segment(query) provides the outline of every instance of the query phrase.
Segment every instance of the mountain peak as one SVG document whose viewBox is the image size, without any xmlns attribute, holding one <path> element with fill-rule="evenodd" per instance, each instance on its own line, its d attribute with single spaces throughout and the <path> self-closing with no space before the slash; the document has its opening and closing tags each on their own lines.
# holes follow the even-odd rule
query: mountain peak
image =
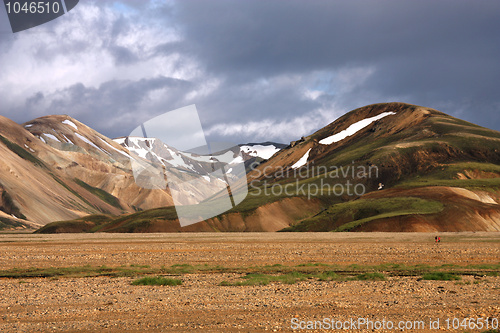
<svg viewBox="0 0 500 333">
<path fill-rule="evenodd" d="M 84 127 L 88 127 L 72 117 L 68 115 L 50 115 L 46 116 L 43 116 L 21 124 L 26 128 L 30 128 L 35 125 L 40 126 L 46 127 L 48 126 L 54 128 L 59 128 L 59 124 L 62 124 L 73 127 L 76 131 L 80 126 Z"/>
<path fill-rule="evenodd" d="M 395 133 L 408 127 L 417 125 L 427 118 L 433 115 L 445 116 L 445 114 L 433 109 L 427 108 L 421 106 L 398 102 L 391 102 L 389 103 L 381 103 L 364 106 L 356 109 L 347 113 L 328 125 L 308 137 L 315 140 L 320 141 L 331 135 L 338 134 L 342 131 L 347 131 L 349 135 L 345 136 L 344 139 L 370 131 L 378 125 L 383 124 L 385 129 L 384 133 L 387 135 Z M 384 117 L 387 115 L 391 115 L 391 117 Z"/>
<path fill-rule="evenodd" d="M 432 161 L 439 150 L 440 159 L 447 160 L 452 159 L 459 155 L 467 155 L 467 159 L 478 159 L 479 155 L 489 156 L 490 161 L 498 159 L 497 150 L 491 151 L 486 144 L 476 146 L 463 139 L 464 137 L 473 138 L 477 141 L 491 142 L 500 137 L 500 133 L 453 117 L 434 109 L 405 103 L 393 102 L 368 105 L 349 112 L 311 135 L 291 143 L 289 147 L 280 152 L 263 166 L 267 170 L 284 167 L 293 169 L 307 165 L 341 165 L 354 162 L 385 165 L 389 160 L 394 162 L 405 154 L 401 149 L 410 149 L 420 152 L 411 158 L 421 160 L 410 162 L 416 169 L 428 167 L 438 162 Z M 399 169 L 398 164 L 393 167 Z"/>
</svg>

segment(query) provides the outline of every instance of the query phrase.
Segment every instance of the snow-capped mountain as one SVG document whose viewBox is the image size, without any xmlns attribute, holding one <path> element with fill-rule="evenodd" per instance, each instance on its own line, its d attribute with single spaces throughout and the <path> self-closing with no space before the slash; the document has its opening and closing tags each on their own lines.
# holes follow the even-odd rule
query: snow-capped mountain
<svg viewBox="0 0 500 333">
<path fill-rule="evenodd" d="M 41 117 L 20 125 L 4 117 L 0 119 L 0 228 L 38 227 L 53 221 L 83 219 L 77 230 L 71 221 L 62 230 L 68 233 L 94 228 L 85 216 L 92 215 L 98 219 L 145 210 L 143 220 L 156 223 L 153 229 L 142 223 L 141 231 L 181 230 L 172 214 L 172 206 L 197 204 L 213 198 L 219 198 L 225 190 L 233 196 L 247 182 L 263 188 L 252 187 L 253 195 L 265 190 L 269 183 L 292 184 L 296 169 L 302 184 L 316 186 L 319 178 L 327 189 L 343 181 L 355 182 L 367 191 L 356 204 L 359 208 L 352 208 L 350 198 L 324 194 L 325 201 L 312 201 L 299 195 L 277 201 L 272 194 L 241 206 L 246 210 L 239 212 L 237 206 L 230 213 L 210 219 L 188 230 L 274 231 L 302 221 L 295 230 L 320 231 L 336 230 L 342 221 L 351 223 L 356 216 L 366 223 L 355 230 L 412 231 L 431 230 L 499 230 L 500 213 L 497 181 L 500 170 L 496 167 L 500 162 L 499 133 L 452 117 L 433 109 L 401 103 L 383 103 L 356 109 L 314 133 L 286 146 L 270 142 L 244 144 L 210 154 L 199 151 L 181 151 L 157 139 L 136 137 L 126 137 L 112 140 L 73 118 L 64 115 Z M 135 231 L 117 222 L 109 225 L 108 230 Z M 315 171 L 332 169 L 327 178 L 320 178 Z M 373 167 L 377 170 L 373 177 L 363 170 Z M 426 205 L 408 206 L 416 198 Z M 393 203 L 399 205 L 395 211 L 379 210 L 393 207 Z M 150 187 L 137 183 L 141 176 Z M 303 219 L 309 215 L 315 217 L 311 221 Z M 169 210 L 156 209 L 170 206 Z M 330 209 L 321 203 L 331 204 Z M 430 214 L 425 207 L 433 208 Z"/>
<path fill-rule="evenodd" d="M 209 175 L 215 170 L 224 166 L 230 175 L 233 168 L 236 165 L 243 162 L 243 158 L 240 154 L 240 150 L 236 147 L 212 154 L 202 155 L 189 152 L 184 152 L 180 151 L 175 148 L 164 143 L 160 140 L 155 138 L 131 137 L 113 139 L 118 144 L 119 144 L 129 152 L 132 159 L 142 158 L 152 163 L 157 163 L 162 165 L 166 168 L 174 168 L 185 172 L 194 173 L 200 175 Z"/>
<path fill-rule="evenodd" d="M 265 142 L 263 143 L 252 143 L 244 144 L 240 145 L 240 149 L 249 157 L 258 157 L 266 160 L 272 157 L 276 153 L 287 146 L 287 145 L 273 142 Z"/>
</svg>

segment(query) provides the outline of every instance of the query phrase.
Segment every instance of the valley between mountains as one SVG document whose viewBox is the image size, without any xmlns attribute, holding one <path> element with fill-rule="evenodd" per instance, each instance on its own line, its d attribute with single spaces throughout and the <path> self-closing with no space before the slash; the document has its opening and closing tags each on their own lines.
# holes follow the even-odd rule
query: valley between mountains
<svg viewBox="0 0 500 333">
<path fill-rule="evenodd" d="M 315 231 L 380 231 L 389 232 L 500 231 L 500 132 L 475 125 L 430 108 L 402 103 L 383 103 L 365 106 L 350 112 L 312 134 L 285 145 L 271 142 L 246 144 L 220 152 L 225 158 L 214 161 L 212 157 L 181 151 L 153 138 L 126 137 L 110 139 L 75 119 L 64 115 L 46 116 L 21 124 L 0 116 L 0 228 L 4 231 L 36 231 L 41 233 L 82 232 L 204 232 L 222 231 L 239 232 L 285 231 L 292 232 Z M 236 185 L 241 188 L 248 187 L 247 198 L 230 210 L 201 222 L 184 227 L 179 224 L 173 198 L 177 198 L 187 207 L 195 204 L 215 188 L 225 191 L 231 179 L 213 176 L 211 167 L 225 165 L 229 168 L 244 162 L 246 176 Z M 187 182 L 175 187 L 160 188 L 139 186 L 134 176 L 132 164 L 153 157 L 161 167 L 204 179 L 197 187 Z M 209 200 L 219 200 L 217 194 Z"/>
</svg>

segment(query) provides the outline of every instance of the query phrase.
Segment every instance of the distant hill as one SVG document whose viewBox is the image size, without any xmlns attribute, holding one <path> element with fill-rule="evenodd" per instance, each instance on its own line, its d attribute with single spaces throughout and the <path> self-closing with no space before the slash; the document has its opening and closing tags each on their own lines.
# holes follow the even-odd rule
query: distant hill
<svg viewBox="0 0 500 333">
<path fill-rule="evenodd" d="M 112 140 L 73 118 L 65 115 L 52 115 L 38 118 L 20 125 L 4 117 L 0 117 L 0 169 L 0 230 L 19 230 L 36 229 L 52 221 L 77 219 L 85 216 L 105 214 L 110 217 L 160 207 L 168 207 L 173 205 L 172 191 L 177 191 L 177 199 L 183 200 L 185 204 L 193 203 L 197 196 L 204 197 L 207 192 L 217 187 L 222 190 L 226 188 L 225 179 L 217 179 L 208 175 L 217 164 L 207 157 L 181 152 L 153 138 L 138 138 L 128 137 Z M 139 161 L 145 158 L 155 159 L 166 167 L 201 177 L 195 187 L 187 183 L 178 185 L 175 189 L 157 188 L 144 188 L 137 185 L 132 170 L 132 161 Z M 248 160 L 262 159 L 260 145 L 258 155 L 252 145 L 245 145 L 250 150 L 242 156 Z M 263 150 L 268 153 L 270 146 L 266 143 Z M 229 160 L 234 154 L 227 152 Z"/>
<path fill-rule="evenodd" d="M 301 181 L 307 184 L 331 184 L 350 181 L 366 187 L 366 193 L 360 196 L 328 195 L 330 203 L 318 214 L 286 229 L 286 231 L 433 231 L 500 230 L 500 132 L 484 128 L 450 116 L 433 109 L 401 103 L 384 103 L 363 107 L 348 113 L 324 128 L 283 150 L 249 175 L 249 179 L 265 179 L 264 173 L 271 174 L 277 169 L 297 167 L 297 162 L 303 160 L 303 168 L 320 169 L 325 166 L 328 170 L 336 169 L 372 171 L 371 167 L 377 167 L 378 177 L 363 177 L 349 172 L 340 179 L 312 175 Z M 287 183 L 289 176 L 273 180 L 278 183 Z"/>
<path fill-rule="evenodd" d="M 206 221 L 183 228 L 179 226 L 173 207 L 159 208 L 116 217 L 89 216 L 68 222 L 57 222 L 44 227 L 40 232 L 66 232 L 70 230 L 92 232 L 98 231 L 123 232 L 247 231 L 500 231 L 500 132 L 481 127 L 445 114 L 434 109 L 402 103 L 381 103 L 367 106 L 351 111 L 313 134 L 293 142 L 277 151 L 267 160 L 248 173 L 249 195 L 242 203 L 229 211 Z M 248 152 L 257 155 L 258 149 L 247 148 Z"/>
</svg>

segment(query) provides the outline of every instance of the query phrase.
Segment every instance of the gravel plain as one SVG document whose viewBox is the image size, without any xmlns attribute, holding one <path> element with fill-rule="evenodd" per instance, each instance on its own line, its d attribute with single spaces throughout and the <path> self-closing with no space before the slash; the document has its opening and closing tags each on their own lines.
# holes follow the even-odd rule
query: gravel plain
<svg viewBox="0 0 500 333">
<path fill-rule="evenodd" d="M 404 329 L 409 332 L 435 332 L 428 322 L 440 320 L 439 331 L 468 332 L 483 330 L 446 328 L 446 319 L 485 318 L 490 325 L 500 318 L 500 276 L 465 275 L 460 281 L 426 281 L 414 276 L 390 276 L 384 281 L 322 281 L 311 279 L 291 284 L 273 283 L 263 286 L 220 286 L 219 282 L 239 280 L 243 273 L 210 273 L 181 274 L 182 286 L 132 286 L 133 277 L 79 277 L 0 279 L 0 332 L 234 332 L 292 332 L 292 323 L 329 320 L 346 322 L 360 318 L 387 323 L 413 325 L 423 320 L 423 329 Z M 500 263 L 500 233 L 441 233 L 441 244 L 434 244 L 434 234 L 424 233 L 200 233 L 196 234 L 70 234 L 52 235 L 0 234 L 0 270 L 31 267 L 44 268 L 52 267 L 144 265 L 155 267 L 183 264 L 240 267 L 271 265 L 294 265 L 310 263 L 374 265 L 388 263 L 412 265 L 422 264 L 433 265 L 453 264 L 463 266 L 475 264 L 491 265 Z M 334 331 L 339 332 L 395 332 L 401 329 L 350 329 L 337 330 L 306 330 L 310 332 Z"/>
</svg>

